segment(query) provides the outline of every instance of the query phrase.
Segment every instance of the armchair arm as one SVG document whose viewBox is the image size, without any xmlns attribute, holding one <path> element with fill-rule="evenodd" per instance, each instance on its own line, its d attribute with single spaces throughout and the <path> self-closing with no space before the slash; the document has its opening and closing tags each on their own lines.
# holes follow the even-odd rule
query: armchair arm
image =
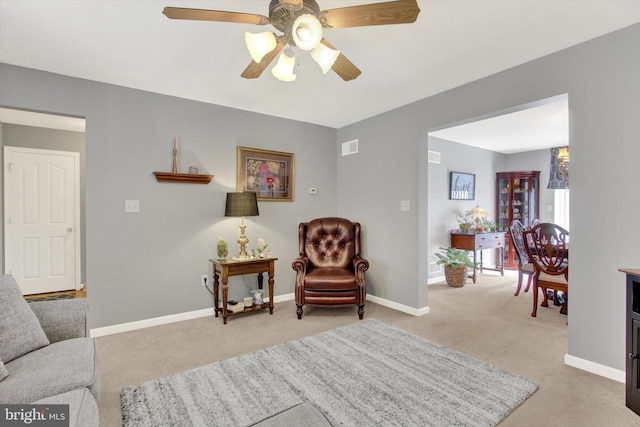
<svg viewBox="0 0 640 427">
<path fill-rule="evenodd" d="M 51 343 L 73 338 L 85 337 L 89 336 L 89 331 L 87 317 L 87 303 L 86 299 L 72 299 L 68 300 L 44 301 L 28 303 L 36 315 L 47 337 Z"/>
<path fill-rule="evenodd" d="M 305 274 L 307 269 L 308 263 L 309 262 L 307 257 L 305 256 L 300 256 L 296 258 L 295 258 L 292 263 L 292 268 L 298 273 L 300 273 Z"/>
<path fill-rule="evenodd" d="M 365 259 L 363 258 L 359 255 L 355 255 L 352 260 L 352 264 L 355 271 L 357 275 L 359 275 L 365 272 L 369 267 L 369 262 Z"/>
</svg>

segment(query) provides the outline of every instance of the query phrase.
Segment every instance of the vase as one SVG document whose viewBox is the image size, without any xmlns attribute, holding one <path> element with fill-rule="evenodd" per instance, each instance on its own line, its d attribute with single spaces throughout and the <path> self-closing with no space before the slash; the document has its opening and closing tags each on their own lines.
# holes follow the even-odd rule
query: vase
<svg viewBox="0 0 640 427">
<path fill-rule="evenodd" d="M 227 244 L 225 240 L 219 240 L 217 244 L 217 252 L 218 260 L 226 260 L 228 256 L 228 248 Z"/>
</svg>

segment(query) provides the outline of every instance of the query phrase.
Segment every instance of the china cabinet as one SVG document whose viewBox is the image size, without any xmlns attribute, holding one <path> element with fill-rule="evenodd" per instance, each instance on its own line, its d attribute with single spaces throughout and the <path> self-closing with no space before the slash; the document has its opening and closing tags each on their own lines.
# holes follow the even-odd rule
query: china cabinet
<svg viewBox="0 0 640 427">
<path fill-rule="evenodd" d="M 513 220 L 517 219 L 523 223 L 526 228 L 530 227 L 533 220 L 539 217 L 539 191 L 540 171 L 511 171 L 496 173 L 496 222 L 498 231 L 509 232 L 509 227 Z M 503 260 L 504 268 L 511 269 L 517 269 L 517 254 L 509 237 L 505 243 L 505 249 L 503 253 Z"/>
</svg>

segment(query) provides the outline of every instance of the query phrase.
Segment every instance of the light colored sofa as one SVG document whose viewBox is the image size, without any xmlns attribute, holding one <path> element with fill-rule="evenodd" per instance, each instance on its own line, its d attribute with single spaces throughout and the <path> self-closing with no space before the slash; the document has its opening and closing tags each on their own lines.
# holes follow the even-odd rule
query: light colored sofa
<svg viewBox="0 0 640 427">
<path fill-rule="evenodd" d="M 3 274 L 0 278 L 0 404 L 69 404 L 69 426 L 98 426 L 98 411 L 96 401 L 99 393 L 95 340 L 88 337 L 87 306 L 85 299 L 62 300 L 27 303 L 13 277 Z"/>
</svg>

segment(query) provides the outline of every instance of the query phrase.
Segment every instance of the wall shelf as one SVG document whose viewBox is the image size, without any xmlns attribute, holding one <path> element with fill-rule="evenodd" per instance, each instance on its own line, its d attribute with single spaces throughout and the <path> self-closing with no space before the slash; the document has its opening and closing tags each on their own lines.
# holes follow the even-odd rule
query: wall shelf
<svg viewBox="0 0 640 427">
<path fill-rule="evenodd" d="M 172 182 L 183 183 L 208 184 L 212 179 L 215 175 L 189 174 L 178 173 L 164 172 L 155 171 L 153 172 L 158 182 Z"/>
</svg>

